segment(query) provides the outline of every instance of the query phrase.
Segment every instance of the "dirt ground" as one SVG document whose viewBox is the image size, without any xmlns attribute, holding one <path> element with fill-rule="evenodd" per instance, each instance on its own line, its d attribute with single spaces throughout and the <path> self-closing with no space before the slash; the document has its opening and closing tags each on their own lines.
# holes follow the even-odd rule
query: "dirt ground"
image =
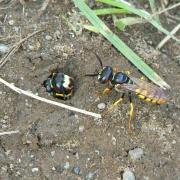
<svg viewBox="0 0 180 180">
<path fill-rule="evenodd" d="M 0 136 L 0 179 L 32 179 L 45 179 L 78 180 L 82 179 L 113 180 L 120 180 L 124 170 L 128 167 L 138 180 L 180 180 L 180 149 L 179 144 L 180 110 L 180 61 L 179 56 L 180 46 L 171 40 L 159 52 L 155 48 L 164 35 L 148 24 L 142 24 L 127 28 L 124 33 L 114 29 L 116 33 L 156 71 L 171 87 L 169 93 L 170 99 L 167 106 L 152 105 L 144 102 L 135 97 L 136 105 L 133 134 L 128 132 L 129 103 L 128 98 L 117 108 L 103 119 L 95 119 L 91 117 L 76 113 L 43 103 L 18 94 L 1 84 L 0 89 L 0 126 L 1 132 L 13 130 L 20 130 L 19 134 Z M 37 18 L 38 11 L 42 5 L 43 0 L 25 1 L 25 5 L 20 1 L 0 0 L 0 43 L 10 46 L 24 37 L 33 32 L 41 29 L 45 30 L 26 41 L 0 70 L 0 76 L 6 80 L 25 90 L 31 91 L 39 96 L 98 113 L 103 112 L 96 106 L 104 102 L 106 106 L 105 111 L 120 95 L 114 91 L 110 95 L 98 97 L 96 92 L 101 92 L 106 87 L 99 84 L 96 78 L 84 77 L 85 73 L 92 73 L 100 67 L 93 52 L 97 53 L 102 59 L 104 64 L 114 67 L 119 67 L 121 71 L 130 70 L 133 76 L 140 78 L 142 74 L 133 66 L 105 39 L 100 35 L 79 29 L 75 33 L 67 22 L 74 24 L 83 18 L 77 15 L 73 2 L 67 0 L 61 1 L 53 0 L 41 16 Z M 74 95 L 70 100 L 66 101 L 55 99 L 45 91 L 42 83 L 49 75 L 49 71 L 58 66 L 66 73 L 74 77 L 76 86 Z M 169 31 L 179 23 L 162 15 L 162 23 Z M 129 155 L 129 151 L 138 147 L 144 151 L 141 159 L 133 160 Z M 180 9 L 170 11 L 172 15 L 180 16 Z M 139 7 L 148 8 L 143 0 L 140 4 L 136 1 Z M 103 19 L 112 26 L 110 16 Z M 180 34 L 176 34 L 179 39 Z"/>
</svg>

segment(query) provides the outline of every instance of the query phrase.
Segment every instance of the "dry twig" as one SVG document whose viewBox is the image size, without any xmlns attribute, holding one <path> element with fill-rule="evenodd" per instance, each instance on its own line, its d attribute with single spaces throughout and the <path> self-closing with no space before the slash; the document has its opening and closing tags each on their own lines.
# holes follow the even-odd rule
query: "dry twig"
<svg viewBox="0 0 180 180">
<path fill-rule="evenodd" d="M 180 7 L 180 3 L 176 3 L 178 4 L 175 4 L 169 7 L 157 12 L 152 15 L 152 17 L 158 15 L 159 15 L 166 12 L 170 10 L 178 7 L 179 5 Z"/>
<path fill-rule="evenodd" d="M 22 44 L 23 43 L 33 36 L 36 35 L 36 34 L 41 32 L 45 30 L 38 30 L 40 31 L 36 31 L 29 35 L 13 45 L 10 49 L 8 53 L 0 60 L 0 68 L 8 61 L 10 56 L 14 54 L 19 48 Z"/>
<path fill-rule="evenodd" d="M 73 111 L 81 113 L 87 115 L 92 116 L 97 118 L 101 118 L 101 115 L 99 114 L 88 111 L 74 107 L 60 103 L 55 101 L 49 100 L 45 98 L 43 98 L 33 94 L 34 93 L 28 92 L 26 91 L 14 86 L 14 85 L 9 83 L 1 78 L 0 77 L 0 82 L 2 83 L 14 91 L 20 94 L 23 94 L 27 96 L 43 102 L 53 105 L 57 106 Z"/>
<path fill-rule="evenodd" d="M 0 136 L 7 135 L 16 134 L 21 132 L 18 130 L 14 131 L 10 131 L 4 132 L 0 132 Z"/>
<path fill-rule="evenodd" d="M 180 24 L 178 24 L 170 33 L 170 34 L 163 39 L 157 46 L 156 49 L 160 49 L 164 46 L 165 42 L 166 44 L 167 42 L 171 37 L 173 35 L 180 29 Z"/>
</svg>

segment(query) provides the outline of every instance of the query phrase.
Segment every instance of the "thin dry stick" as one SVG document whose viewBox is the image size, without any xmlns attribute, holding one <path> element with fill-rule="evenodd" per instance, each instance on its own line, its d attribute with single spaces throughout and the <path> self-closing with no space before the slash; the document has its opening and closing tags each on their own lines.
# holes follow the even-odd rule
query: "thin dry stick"
<svg viewBox="0 0 180 180">
<path fill-rule="evenodd" d="M 26 91 L 14 86 L 14 85 L 9 83 L 1 78 L 0 77 L 0 82 L 2 83 L 14 91 L 20 94 L 23 94 L 27 96 L 43 102 L 54 105 L 67 109 L 73 111 L 81 113 L 87 115 L 92 116 L 97 118 L 101 118 L 101 115 L 96 113 L 90 112 L 85 110 L 70 106 L 54 101 L 46 99 L 47 98 L 43 98 L 33 94 L 34 93 L 28 92 Z"/>
<path fill-rule="evenodd" d="M 166 44 L 167 42 L 171 37 L 173 35 L 180 29 L 180 24 L 178 24 L 170 33 L 170 34 L 165 37 L 157 46 L 156 49 L 160 49 L 164 46 L 165 42 Z"/>
<path fill-rule="evenodd" d="M 0 132 L 0 136 L 7 135 L 16 134 L 21 132 L 18 130 L 14 131 L 10 131 L 4 132 Z"/>
<path fill-rule="evenodd" d="M 163 13 L 170 10 L 178 7 L 179 5 L 180 7 L 180 3 L 176 3 L 178 4 L 175 4 L 171 6 L 160 11 L 153 14 L 152 15 L 151 17 L 162 14 Z"/>
<path fill-rule="evenodd" d="M 0 60 L 0 68 L 8 61 L 10 56 L 14 54 L 19 48 L 22 44 L 23 43 L 33 36 L 36 35 L 36 34 L 41 32 L 45 30 L 38 30 L 40 31 L 36 31 L 29 35 L 13 45 L 10 49 L 8 53 Z"/>
<path fill-rule="evenodd" d="M 166 16 L 173 20 L 178 21 L 180 21 L 180 17 L 175 16 L 168 13 L 167 14 Z"/>
</svg>

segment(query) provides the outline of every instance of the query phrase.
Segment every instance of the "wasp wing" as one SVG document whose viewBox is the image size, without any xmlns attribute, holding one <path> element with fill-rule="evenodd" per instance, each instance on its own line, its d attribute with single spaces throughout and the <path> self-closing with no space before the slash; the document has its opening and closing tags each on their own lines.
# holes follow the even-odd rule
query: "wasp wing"
<svg viewBox="0 0 180 180">
<path fill-rule="evenodd" d="M 167 97 L 164 91 L 159 87 L 157 87 L 157 86 L 140 79 L 130 76 L 129 77 L 130 79 L 133 83 L 117 85 L 117 87 L 115 88 L 119 89 L 121 88 L 126 89 L 132 92 L 134 92 L 148 98 L 158 99 L 161 98 L 165 100 L 167 100 Z"/>
</svg>

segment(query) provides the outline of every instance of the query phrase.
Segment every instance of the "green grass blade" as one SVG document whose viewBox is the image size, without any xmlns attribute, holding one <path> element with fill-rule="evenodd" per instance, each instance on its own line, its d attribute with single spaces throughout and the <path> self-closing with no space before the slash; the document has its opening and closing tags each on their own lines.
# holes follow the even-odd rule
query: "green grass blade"
<svg viewBox="0 0 180 180">
<path fill-rule="evenodd" d="M 152 14 L 156 14 L 156 9 L 155 0 L 149 0 L 149 2 L 152 12 Z M 159 15 L 155 15 L 154 18 L 157 22 L 157 23 L 161 25 L 161 24 L 160 20 Z"/>
<path fill-rule="evenodd" d="M 134 52 L 116 35 L 106 26 L 104 22 L 102 22 L 100 18 L 88 7 L 84 1 L 85 0 L 73 0 L 75 4 L 83 13 L 86 17 L 92 24 L 105 38 L 109 40 L 114 46 L 115 47 L 129 60 L 145 75 L 156 84 L 163 88 L 170 88 L 170 86 L 154 71 Z"/>
<path fill-rule="evenodd" d="M 114 8 L 102 8 L 104 9 L 100 9 L 92 10 L 96 13 L 95 14 L 99 16 L 100 15 L 115 14 L 130 14 L 130 12 L 124 9 Z"/>
<path fill-rule="evenodd" d="M 176 36 L 171 35 L 169 31 L 168 31 L 157 22 L 154 18 L 154 17 L 150 16 L 152 15 L 150 14 L 146 11 L 142 9 L 138 9 L 134 7 L 128 3 L 123 1 L 118 1 L 118 2 L 114 0 L 95 0 L 98 2 L 104 3 L 109 5 L 124 9 L 131 12 L 132 13 L 133 13 L 145 19 L 160 31 L 167 35 L 168 35 L 179 43 L 180 43 L 180 40 L 175 37 Z"/>
<path fill-rule="evenodd" d="M 142 18 L 131 17 L 128 17 L 124 18 L 115 20 L 115 26 L 121 30 L 123 31 L 126 27 L 127 26 L 133 25 L 139 23 L 143 23 L 144 21 L 143 22 Z"/>
<path fill-rule="evenodd" d="M 99 32 L 96 27 L 95 27 L 91 25 L 83 25 L 83 28 L 93 32 L 95 33 L 99 33 Z"/>
</svg>

